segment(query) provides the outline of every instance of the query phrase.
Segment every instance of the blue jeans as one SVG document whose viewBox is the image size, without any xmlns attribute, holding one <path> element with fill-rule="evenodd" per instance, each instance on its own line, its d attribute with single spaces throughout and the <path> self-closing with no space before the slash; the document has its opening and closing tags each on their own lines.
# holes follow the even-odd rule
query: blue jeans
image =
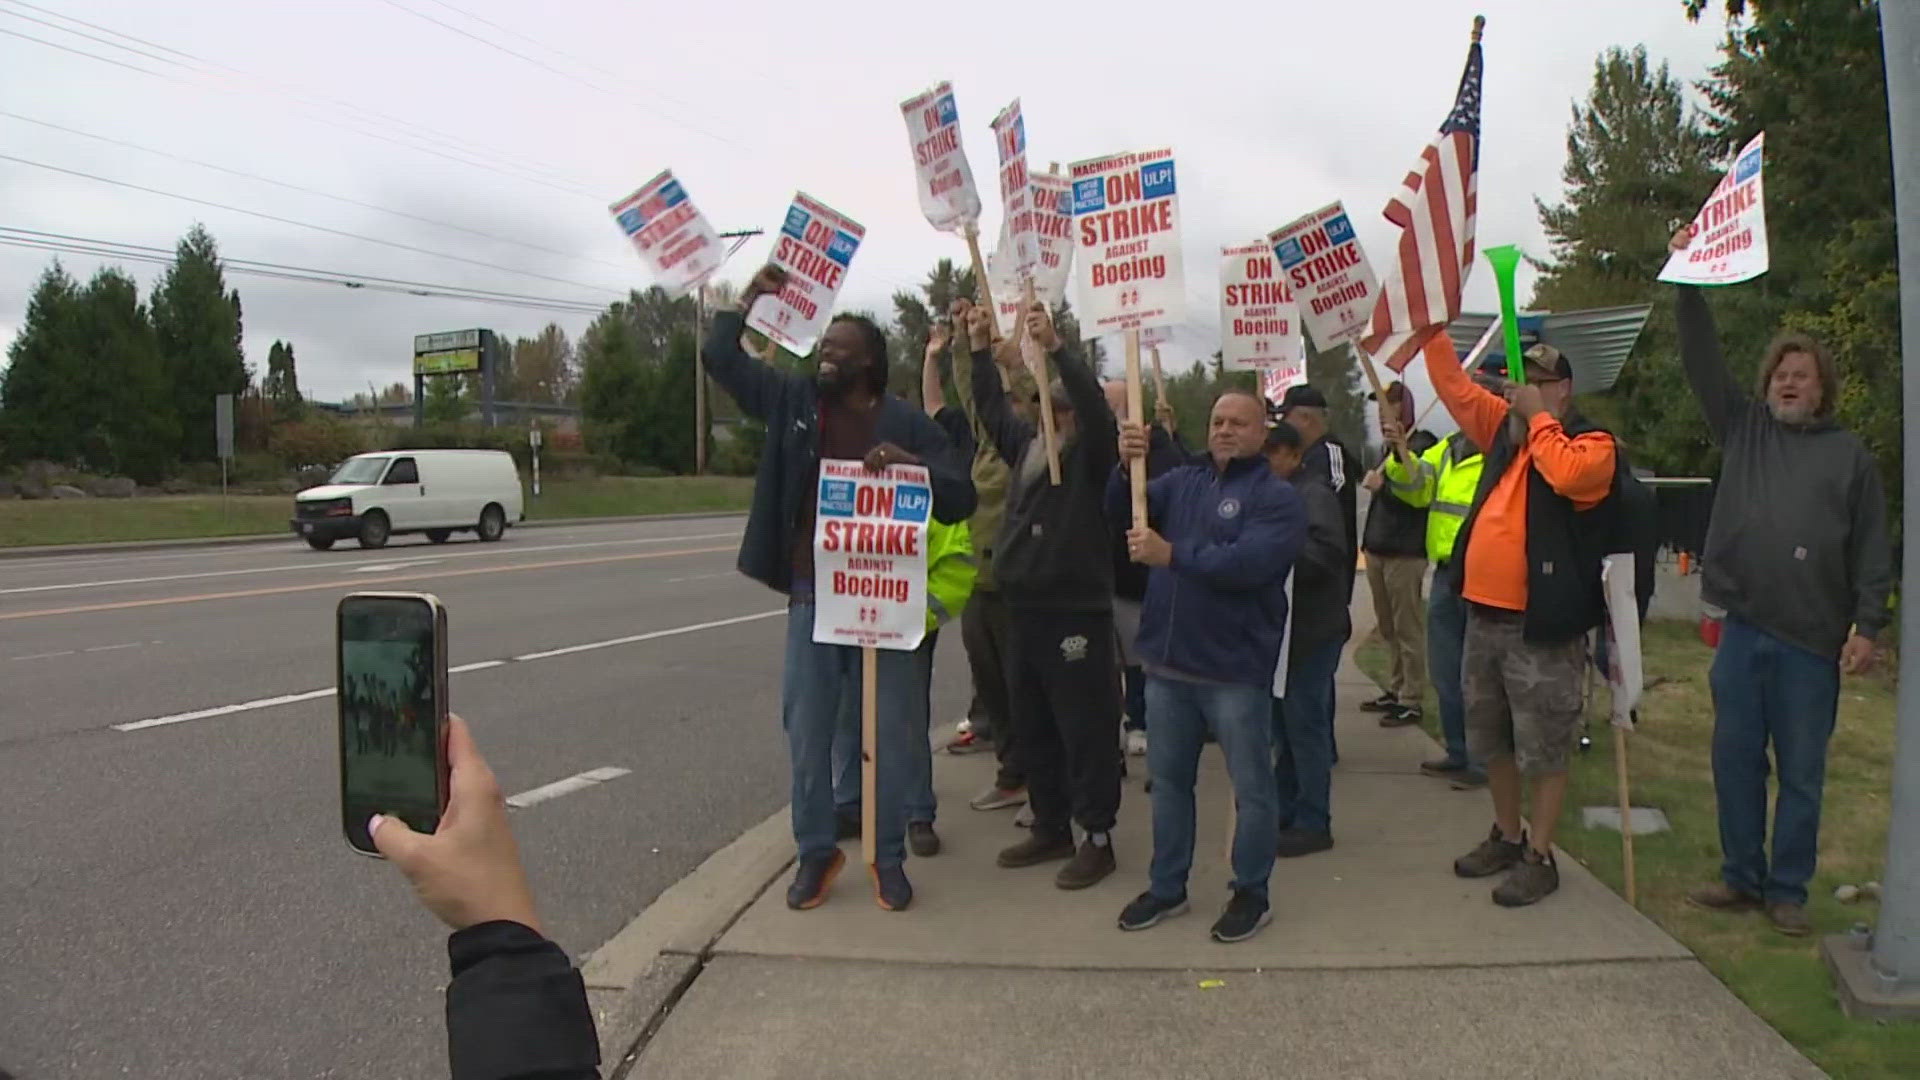
<svg viewBox="0 0 1920 1080">
<path fill-rule="evenodd" d="M 1485 763 L 1472 760 L 1468 750 L 1461 674 L 1468 605 L 1461 597 L 1455 576 L 1443 568 L 1436 568 L 1429 594 L 1427 635 L 1429 675 L 1436 694 L 1447 760 L 1481 772 Z"/>
<path fill-rule="evenodd" d="M 843 690 L 834 741 L 834 797 L 837 814 L 852 819 L 860 817 L 862 794 L 860 708 L 861 688 L 856 671 Z M 933 824 L 937 805 L 932 782 L 932 755 L 930 737 L 923 737 L 917 744 L 921 749 L 912 763 L 913 775 L 907 807 L 907 822 Z M 927 691 L 923 699 L 923 710 L 912 720 L 923 731 L 930 727 L 931 672 L 938 631 L 930 632 L 913 654 L 920 666 L 920 677 Z"/>
<path fill-rule="evenodd" d="M 797 601 L 790 603 L 783 681 L 782 722 L 788 738 L 792 778 L 791 813 L 796 847 L 801 858 L 828 854 L 836 848 L 833 788 L 833 743 L 843 697 L 852 695 L 857 711 L 862 650 L 857 647 L 815 644 L 812 639 L 815 604 Z M 906 802 L 913 780 L 916 741 L 924 748 L 928 740 L 925 707 L 926 693 L 916 653 L 876 649 L 878 702 L 877 749 L 876 863 L 898 866 L 905 861 Z"/>
<path fill-rule="evenodd" d="M 1149 872 L 1149 891 L 1169 903 L 1185 897 L 1195 842 L 1195 785 L 1205 734 L 1211 729 L 1225 756 L 1237 809 L 1232 851 L 1233 888 L 1266 898 L 1277 847 L 1277 798 L 1273 787 L 1271 730 L 1268 718 L 1269 688 L 1196 683 L 1148 675 L 1145 690 L 1149 736 L 1147 762 L 1152 781 L 1153 855 Z"/>
<path fill-rule="evenodd" d="M 1715 711 L 1712 758 L 1723 858 L 1722 878 L 1731 888 L 1775 902 L 1806 903 L 1807 885 L 1815 870 L 1827 746 L 1835 725 L 1839 690 L 1838 663 L 1780 640 L 1730 615 L 1725 621 L 1710 675 Z M 1778 777 L 1771 864 L 1766 849 L 1768 753 L 1770 739 Z"/>
<path fill-rule="evenodd" d="M 1276 752 L 1273 770 L 1279 802 L 1278 820 L 1282 827 L 1313 832 L 1330 832 L 1330 790 L 1333 759 L 1333 722 L 1335 677 L 1344 642 L 1337 640 L 1308 648 L 1290 658 L 1285 699 L 1272 701 L 1269 712 Z"/>
</svg>

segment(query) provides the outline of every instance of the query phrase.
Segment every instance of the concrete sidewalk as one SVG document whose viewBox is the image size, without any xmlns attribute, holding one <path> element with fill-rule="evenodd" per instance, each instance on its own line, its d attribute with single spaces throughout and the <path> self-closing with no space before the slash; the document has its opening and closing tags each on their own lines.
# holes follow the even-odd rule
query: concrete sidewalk
<svg viewBox="0 0 1920 1080">
<path fill-rule="evenodd" d="M 1137 934 L 1115 929 L 1119 910 L 1144 888 L 1151 844 L 1141 759 L 1132 759 L 1116 840 L 1120 871 L 1096 888 L 1069 894 L 1051 885 L 1056 865 L 1011 872 L 994 866 L 996 850 L 1021 838 L 1010 811 L 974 813 L 965 800 L 992 780 L 988 756 L 937 756 L 943 854 L 908 864 L 917 897 L 909 913 L 880 912 L 863 869 L 849 866 L 825 907 L 797 914 L 784 908 L 784 871 L 717 941 L 702 971 L 642 1051 L 630 1075 L 658 1080 L 688 1078 L 1201 1077 L 1815 1077 L 1823 1075 L 1712 977 L 1688 952 L 1563 853 L 1561 892 L 1531 909 L 1501 910 L 1488 899 L 1494 881 L 1464 881 L 1451 874 L 1450 861 L 1484 837 L 1491 816 L 1485 793 L 1459 793 L 1416 770 L 1436 748 L 1415 729 L 1384 730 L 1354 706 L 1377 691 L 1347 660 L 1340 673 L 1339 763 L 1334 780 L 1334 850 L 1277 865 L 1272 885 L 1275 922 L 1248 943 L 1218 945 L 1206 933 L 1227 898 L 1225 768 L 1212 748 L 1203 764 L 1192 914 Z M 1354 612 L 1371 612 L 1362 588 Z"/>
</svg>

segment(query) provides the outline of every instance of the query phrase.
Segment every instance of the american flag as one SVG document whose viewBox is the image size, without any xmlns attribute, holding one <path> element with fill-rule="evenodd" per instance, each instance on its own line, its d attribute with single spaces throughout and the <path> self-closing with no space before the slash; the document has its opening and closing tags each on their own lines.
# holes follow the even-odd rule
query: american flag
<svg viewBox="0 0 1920 1080">
<path fill-rule="evenodd" d="M 1360 346 L 1398 373 L 1430 339 L 1460 314 L 1462 290 L 1474 258 L 1483 55 L 1476 30 L 1451 112 L 1383 212 L 1388 220 L 1401 228 L 1397 263 L 1374 307 L 1369 328 Z"/>
</svg>

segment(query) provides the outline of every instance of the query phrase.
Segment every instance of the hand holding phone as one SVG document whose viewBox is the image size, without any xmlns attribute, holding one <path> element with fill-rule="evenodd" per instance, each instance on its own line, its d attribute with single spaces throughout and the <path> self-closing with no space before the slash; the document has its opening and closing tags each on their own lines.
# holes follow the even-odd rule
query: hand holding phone
<svg viewBox="0 0 1920 1080">
<path fill-rule="evenodd" d="M 457 717 L 450 717 L 446 742 L 451 766 L 450 798 L 434 834 L 423 835 L 395 817 L 380 815 L 366 825 L 377 848 L 409 878 L 425 907 L 456 931 L 493 920 L 509 920 L 542 931 L 507 817 L 507 812 L 498 782 L 475 746 L 468 727 Z"/>
<path fill-rule="evenodd" d="M 349 846 L 362 854 L 379 855 L 367 830 L 374 814 L 395 815 L 419 832 L 434 832 L 448 801 L 449 771 L 446 742 L 448 712 L 446 611 L 435 597 L 426 594 L 360 593 L 344 597 L 338 608 L 338 704 L 341 775 L 342 827 Z"/>
</svg>

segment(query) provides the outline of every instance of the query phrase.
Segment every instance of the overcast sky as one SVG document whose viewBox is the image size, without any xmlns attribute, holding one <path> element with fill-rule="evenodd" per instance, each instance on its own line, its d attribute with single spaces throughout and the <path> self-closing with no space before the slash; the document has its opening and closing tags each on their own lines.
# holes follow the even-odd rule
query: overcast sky
<svg viewBox="0 0 1920 1080">
<path fill-rule="evenodd" d="M 921 218 L 899 102 L 942 78 L 954 82 L 972 168 L 988 199 L 986 236 L 998 231 L 990 118 L 1012 97 L 1022 98 L 1033 165 L 1170 144 L 1177 154 L 1190 313 L 1166 360 L 1181 366 L 1212 350 L 1219 331 L 1213 277 L 1221 244 L 1243 242 L 1331 200 L 1344 199 L 1377 266 L 1389 260 L 1395 235 L 1378 212 L 1450 106 L 1475 12 L 1488 16 L 1479 241 L 1545 251 L 1532 198 L 1557 199 L 1569 105 L 1586 94 L 1598 49 L 1642 43 L 1689 81 L 1712 65 L 1723 23 L 1688 24 L 1680 0 L 1297 3 L 1112 4 L 1072 9 L 978 0 L 949 22 L 897 1 L 803 5 L 748 2 L 676 5 L 600 0 L 339 0 L 324 5 L 201 0 L 0 0 L 0 111 L 377 206 L 354 206 L 0 115 L 0 154 L 499 267 L 493 269 L 0 160 L 0 225 L 164 248 L 201 220 L 231 257 L 598 304 L 649 281 L 605 207 L 670 166 L 717 228 L 774 228 L 797 186 L 863 222 L 869 231 L 850 272 L 841 306 L 881 309 L 941 256 L 965 260 L 965 246 Z M 331 400 L 408 377 L 414 333 L 480 326 L 523 337 L 555 318 L 575 340 L 590 317 L 234 276 L 244 300 L 247 356 L 260 369 L 274 338 L 293 341 L 308 396 Z M 46 254 L 0 246 L 0 342 L 12 341 Z M 742 281 L 770 244 L 751 240 L 725 274 Z M 1469 309 L 1496 306 L 1484 265 L 1469 284 Z M 15 36 L 21 34 L 164 74 L 144 74 Z M 101 259 L 63 256 L 76 277 L 91 276 Z M 129 264 L 145 289 L 161 267 Z M 418 148 L 433 145 L 476 163 L 460 163 Z"/>
</svg>

